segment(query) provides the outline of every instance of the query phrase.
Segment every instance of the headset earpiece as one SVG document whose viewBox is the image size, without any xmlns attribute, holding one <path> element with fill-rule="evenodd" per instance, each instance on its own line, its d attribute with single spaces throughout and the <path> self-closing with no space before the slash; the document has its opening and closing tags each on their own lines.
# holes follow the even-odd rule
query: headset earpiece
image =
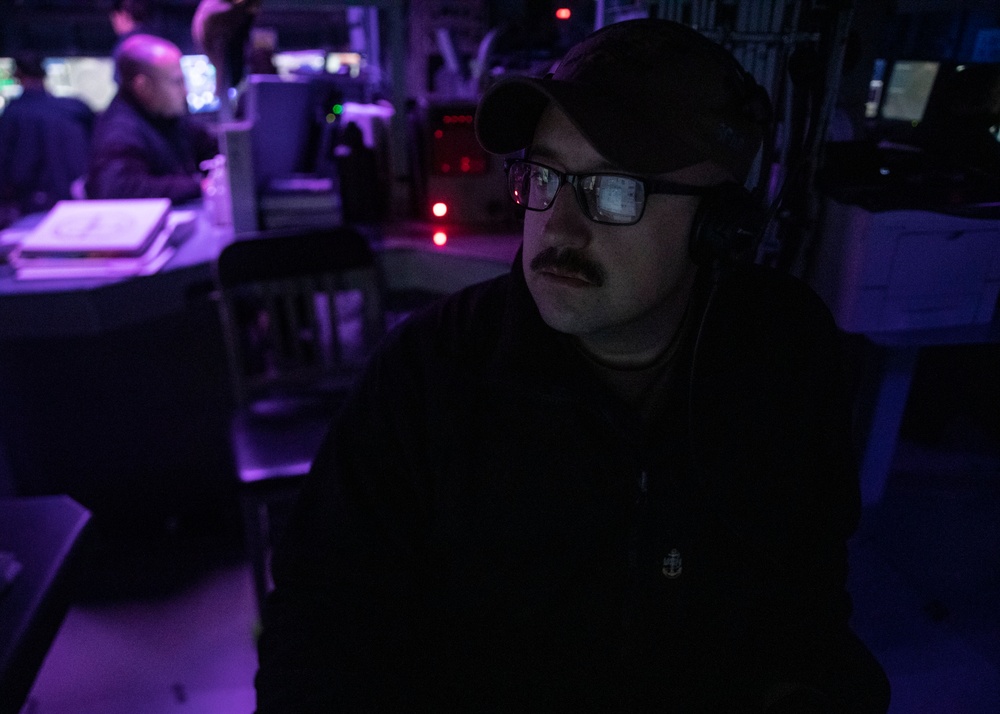
<svg viewBox="0 0 1000 714">
<path fill-rule="evenodd" d="M 766 90 L 754 80 L 752 76 L 748 76 L 748 84 L 751 83 L 748 96 L 743 106 L 743 113 L 755 123 L 763 127 L 765 135 L 769 131 L 774 118 L 770 97 Z"/>
<path fill-rule="evenodd" d="M 765 185 L 771 159 L 769 148 L 771 124 L 773 120 L 773 110 L 768 93 L 736 60 L 731 59 L 743 89 L 743 101 L 737 110 L 742 116 L 761 127 L 762 136 L 757 183 L 753 191 L 735 182 L 723 183 L 701 198 L 692 226 L 689 243 L 691 258 L 699 265 L 726 264 L 753 259 L 768 222 Z"/>
<path fill-rule="evenodd" d="M 702 266 L 718 262 L 725 264 L 753 258 L 765 226 L 766 212 L 756 197 L 744 187 L 734 182 L 721 184 L 701 198 L 692 225 L 689 244 L 690 254 L 695 263 Z"/>
</svg>

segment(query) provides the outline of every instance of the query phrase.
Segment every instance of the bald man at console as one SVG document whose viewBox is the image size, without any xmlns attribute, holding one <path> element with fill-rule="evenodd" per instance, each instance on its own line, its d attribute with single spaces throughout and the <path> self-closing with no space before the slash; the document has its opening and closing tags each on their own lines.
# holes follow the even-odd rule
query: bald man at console
<svg viewBox="0 0 1000 714">
<path fill-rule="evenodd" d="M 177 203 L 200 198 L 202 174 L 199 168 L 200 163 L 218 154 L 218 143 L 210 131 L 187 116 L 186 86 L 180 63 L 181 52 L 177 46 L 165 39 L 145 34 L 136 34 L 126 39 L 119 48 L 116 58 L 116 69 L 120 78 L 118 93 L 98 121 L 94 132 L 91 161 L 86 186 L 87 198 L 139 198 L 166 197 Z"/>
</svg>

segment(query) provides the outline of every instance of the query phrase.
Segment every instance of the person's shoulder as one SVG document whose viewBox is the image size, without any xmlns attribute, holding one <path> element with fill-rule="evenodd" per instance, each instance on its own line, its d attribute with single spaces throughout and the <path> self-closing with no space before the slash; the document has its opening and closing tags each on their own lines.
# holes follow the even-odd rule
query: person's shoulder
<svg viewBox="0 0 1000 714">
<path fill-rule="evenodd" d="M 136 121 L 141 118 L 139 114 L 120 94 L 116 95 L 100 115 L 100 121 L 107 123 L 122 121 Z"/>
<path fill-rule="evenodd" d="M 42 103 L 48 95 L 41 93 L 41 102 L 39 99 L 39 93 L 25 91 L 18 97 L 10 101 L 0 116 L 0 120 L 12 121 L 24 117 L 30 117 L 39 113 L 42 108 Z"/>
<path fill-rule="evenodd" d="M 13 124 L 23 111 L 23 109 L 20 105 L 20 99 L 15 99 L 8 104 L 0 115 L 0 125 L 8 124 Z"/>
<path fill-rule="evenodd" d="M 838 350 L 838 330 L 829 309 L 808 284 L 789 273 L 770 267 L 751 265 L 731 271 L 720 278 L 710 299 L 704 324 L 706 342 L 725 352 L 741 353 L 745 359 L 759 359 L 765 362 L 808 360 L 810 355 Z"/>
<path fill-rule="evenodd" d="M 23 125 L 43 123 L 61 115 L 57 98 L 43 91 L 33 90 L 35 91 L 25 91 L 17 98 L 11 101 L 0 116 L 0 120 L 5 120 L 12 124 Z"/>
<path fill-rule="evenodd" d="M 145 131 L 143 127 L 144 121 L 137 111 L 130 106 L 122 97 L 116 96 L 107 107 L 97 118 L 94 129 L 96 143 L 127 143 L 140 140 L 138 139 Z"/>
<path fill-rule="evenodd" d="M 438 298 L 413 312 L 389 331 L 370 360 L 360 383 L 361 391 L 375 389 L 398 395 L 446 389 L 444 385 L 467 379 L 484 369 L 496 347 L 502 320 L 506 278 L 502 277 L 466 288 L 454 294 Z"/>
<path fill-rule="evenodd" d="M 490 350 L 497 342 L 504 317 L 508 290 L 509 276 L 505 274 L 496 278 L 470 286 L 450 295 L 438 298 L 409 315 L 390 335 L 389 342 L 401 346 L 419 344 L 422 349 L 429 350 L 442 356 L 448 355 L 469 357 Z"/>
<path fill-rule="evenodd" d="M 71 111 L 78 112 L 85 114 L 93 114 L 94 112 L 86 102 L 76 97 L 56 97 L 62 106 Z"/>
<path fill-rule="evenodd" d="M 117 117 L 121 112 L 120 106 L 121 102 L 120 98 L 116 96 L 112 100 L 97 116 L 95 126 L 100 127 L 113 123 L 117 121 Z"/>
<path fill-rule="evenodd" d="M 807 283 L 792 274 L 772 267 L 750 264 L 741 266 L 724 274 L 719 280 L 717 300 L 726 304 L 729 308 L 747 313 L 753 312 L 785 319 L 796 317 L 803 319 L 815 319 L 825 322 L 833 320 L 824 302 Z"/>
<path fill-rule="evenodd" d="M 88 126 L 92 125 L 95 114 L 88 104 L 78 98 L 51 96 L 46 104 L 46 112 L 59 119 L 82 123 Z"/>
</svg>

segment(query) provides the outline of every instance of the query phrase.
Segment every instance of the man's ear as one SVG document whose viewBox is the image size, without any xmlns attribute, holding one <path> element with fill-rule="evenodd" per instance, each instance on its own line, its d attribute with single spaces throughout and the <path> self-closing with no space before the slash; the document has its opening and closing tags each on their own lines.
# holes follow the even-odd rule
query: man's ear
<svg viewBox="0 0 1000 714">
<path fill-rule="evenodd" d="M 152 80 L 148 75 L 140 73 L 133 78 L 131 84 L 131 91 L 134 97 L 144 103 L 148 101 L 152 86 Z"/>
</svg>

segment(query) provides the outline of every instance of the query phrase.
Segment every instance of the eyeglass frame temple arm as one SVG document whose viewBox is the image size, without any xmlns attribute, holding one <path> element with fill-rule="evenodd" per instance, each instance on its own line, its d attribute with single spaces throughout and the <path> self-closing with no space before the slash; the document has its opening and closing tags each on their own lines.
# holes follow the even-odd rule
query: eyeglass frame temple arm
<svg viewBox="0 0 1000 714">
<path fill-rule="evenodd" d="M 503 166 L 505 174 L 509 174 L 510 169 L 514 163 L 529 163 L 542 166 L 552 171 L 560 177 L 560 181 L 566 180 L 567 183 L 573 183 L 577 179 L 588 176 L 618 176 L 630 178 L 642 183 L 646 194 L 661 194 L 701 196 L 709 193 L 718 186 L 697 186 L 679 183 L 663 179 L 646 178 L 625 174 L 594 172 L 585 174 L 562 172 L 546 165 L 531 161 L 518 157 L 504 159 Z M 569 181 L 571 177 L 574 181 Z"/>
</svg>

